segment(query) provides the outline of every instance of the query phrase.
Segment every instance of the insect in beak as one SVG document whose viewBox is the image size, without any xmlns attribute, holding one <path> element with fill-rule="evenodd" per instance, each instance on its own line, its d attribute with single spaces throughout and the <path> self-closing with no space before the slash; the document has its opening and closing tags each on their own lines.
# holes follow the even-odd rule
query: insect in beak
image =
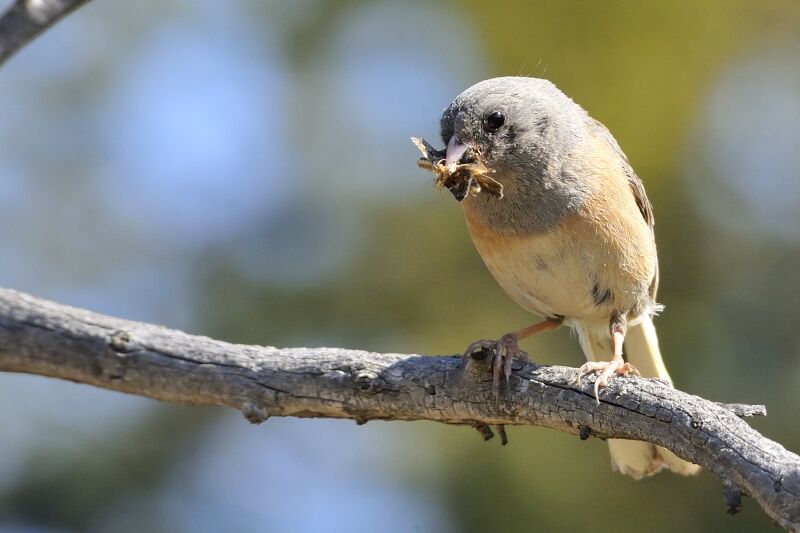
<svg viewBox="0 0 800 533">
<path fill-rule="evenodd" d="M 412 141 L 423 155 L 417 162 L 418 166 L 435 174 L 436 178 L 435 185 L 437 189 L 447 188 L 456 199 L 460 202 L 470 195 L 475 195 L 484 192 L 495 198 L 503 199 L 503 186 L 489 175 L 494 171 L 481 162 L 480 154 L 473 149 L 469 153 L 474 162 L 463 163 L 462 161 L 470 146 L 459 142 L 456 137 L 452 136 L 445 150 L 437 150 L 423 139 L 412 137 Z"/>
</svg>

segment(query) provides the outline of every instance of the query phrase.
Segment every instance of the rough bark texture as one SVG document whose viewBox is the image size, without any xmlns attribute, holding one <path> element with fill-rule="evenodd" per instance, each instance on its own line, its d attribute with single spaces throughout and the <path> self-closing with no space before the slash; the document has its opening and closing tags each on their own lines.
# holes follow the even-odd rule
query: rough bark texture
<svg viewBox="0 0 800 533">
<path fill-rule="evenodd" d="M 88 2 L 88 0 L 16 0 L 0 17 L 0 66 L 16 52 L 63 17 L 75 9 Z"/>
<path fill-rule="evenodd" d="M 738 508 L 742 494 L 751 495 L 783 528 L 800 530 L 800 458 L 752 429 L 740 417 L 764 413 L 763 406 L 723 405 L 672 389 L 661 381 L 629 377 L 616 378 L 602 391 L 599 406 L 593 397 L 591 378 L 578 387 L 574 368 L 517 364 L 500 403 L 492 399 L 490 367 L 487 360 L 377 353 L 335 348 L 282 348 L 236 345 L 147 324 L 127 321 L 53 303 L 10 290 L 0 289 L 0 370 L 55 377 L 172 402 L 231 407 L 241 411 L 248 420 L 257 424 L 272 416 L 349 418 L 361 423 L 371 420 L 426 420 L 476 426 L 486 438 L 491 436 L 490 425 L 539 425 L 586 437 L 642 439 L 667 447 L 680 456 L 703 466 L 723 480 L 730 511 Z"/>
</svg>

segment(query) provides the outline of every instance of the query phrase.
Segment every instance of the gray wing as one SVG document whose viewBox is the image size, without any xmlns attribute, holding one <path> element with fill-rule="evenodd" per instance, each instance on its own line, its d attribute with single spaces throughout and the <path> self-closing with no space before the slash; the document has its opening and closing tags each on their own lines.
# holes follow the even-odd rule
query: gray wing
<svg viewBox="0 0 800 533">
<path fill-rule="evenodd" d="M 647 196 L 642 182 L 635 173 L 629 164 L 626 158 L 625 163 L 625 172 L 630 186 L 634 195 L 636 203 L 645 220 L 650 228 L 652 229 L 654 225 L 654 218 L 652 206 Z"/>
<path fill-rule="evenodd" d="M 608 129 L 600 122 L 590 117 L 591 123 L 597 135 L 606 140 L 623 162 L 623 168 L 634 196 L 637 205 L 648 226 L 652 229 L 654 225 L 654 217 L 651 203 L 647 197 L 643 184 L 632 168 L 626 156 Z"/>
<path fill-rule="evenodd" d="M 608 129 L 600 122 L 590 117 L 591 124 L 598 136 L 606 140 L 613 149 L 620 157 L 623 162 L 623 168 L 638 208 L 647 224 L 652 230 L 654 226 L 654 216 L 652 206 L 646 194 L 643 183 L 633 170 L 626 156 Z M 656 263 L 656 270 L 650 285 L 649 292 L 654 304 L 655 302 L 659 279 L 659 272 L 658 263 Z"/>
</svg>

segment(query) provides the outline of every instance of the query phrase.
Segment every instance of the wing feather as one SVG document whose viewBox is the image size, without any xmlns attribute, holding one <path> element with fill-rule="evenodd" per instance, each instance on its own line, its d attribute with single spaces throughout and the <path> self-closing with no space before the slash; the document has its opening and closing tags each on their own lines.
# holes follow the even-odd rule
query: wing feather
<svg viewBox="0 0 800 533">
<path fill-rule="evenodd" d="M 647 224 L 652 232 L 654 225 L 654 217 L 652 205 L 649 200 L 646 194 L 643 183 L 634 171 L 629 162 L 627 157 L 620 147 L 616 140 L 607 128 L 600 122 L 595 119 L 590 118 L 591 123 L 599 137 L 603 138 L 620 158 L 623 163 L 623 170 L 626 174 L 627 180 L 638 208 Z M 653 302 L 655 302 L 659 279 L 659 271 L 657 263 L 656 270 L 653 278 L 651 282 L 649 292 Z"/>
<path fill-rule="evenodd" d="M 633 170 L 626 156 L 608 129 L 600 122 L 592 118 L 591 122 L 599 137 L 604 138 L 623 162 L 623 168 L 638 208 L 650 228 L 654 227 L 654 218 L 652 206 L 646 194 L 643 183 Z"/>
</svg>

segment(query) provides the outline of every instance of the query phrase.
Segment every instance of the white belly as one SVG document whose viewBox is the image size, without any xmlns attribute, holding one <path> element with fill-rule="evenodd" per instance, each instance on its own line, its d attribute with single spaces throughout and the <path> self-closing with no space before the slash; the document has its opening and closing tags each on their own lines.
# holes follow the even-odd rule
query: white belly
<svg viewBox="0 0 800 533">
<path fill-rule="evenodd" d="M 504 250 L 483 246 L 475 242 L 489 270 L 502 288 L 522 307 L 538 315 L 548 317 L 559 316 L 576 318 L 600 313 L 592 298 L 593 277 L 586 259 L 579 250 L 535 245 L 531 243 L 518 242 L 505 246 Z"/>
<path fill-rule="evenodd" d="M 595 321 L 606 321 L 612 312 L 631 309 L 644 299 L 649 299 L 649 286 L 655 272 L 655 261 L 642 265 L 641 254 L 647 250 L 622 249 L 613 242 L 603 239 L 582 221 L 567 223 L 545 234 L 520 237 L 502 236 L 471 223 L 468 215 L 467 220 L 471 237 L 490 272 L 501 286 L 519 305 L 536 314 L 547 317 L 562 316 L 568 320 Z"/>
</svg>

